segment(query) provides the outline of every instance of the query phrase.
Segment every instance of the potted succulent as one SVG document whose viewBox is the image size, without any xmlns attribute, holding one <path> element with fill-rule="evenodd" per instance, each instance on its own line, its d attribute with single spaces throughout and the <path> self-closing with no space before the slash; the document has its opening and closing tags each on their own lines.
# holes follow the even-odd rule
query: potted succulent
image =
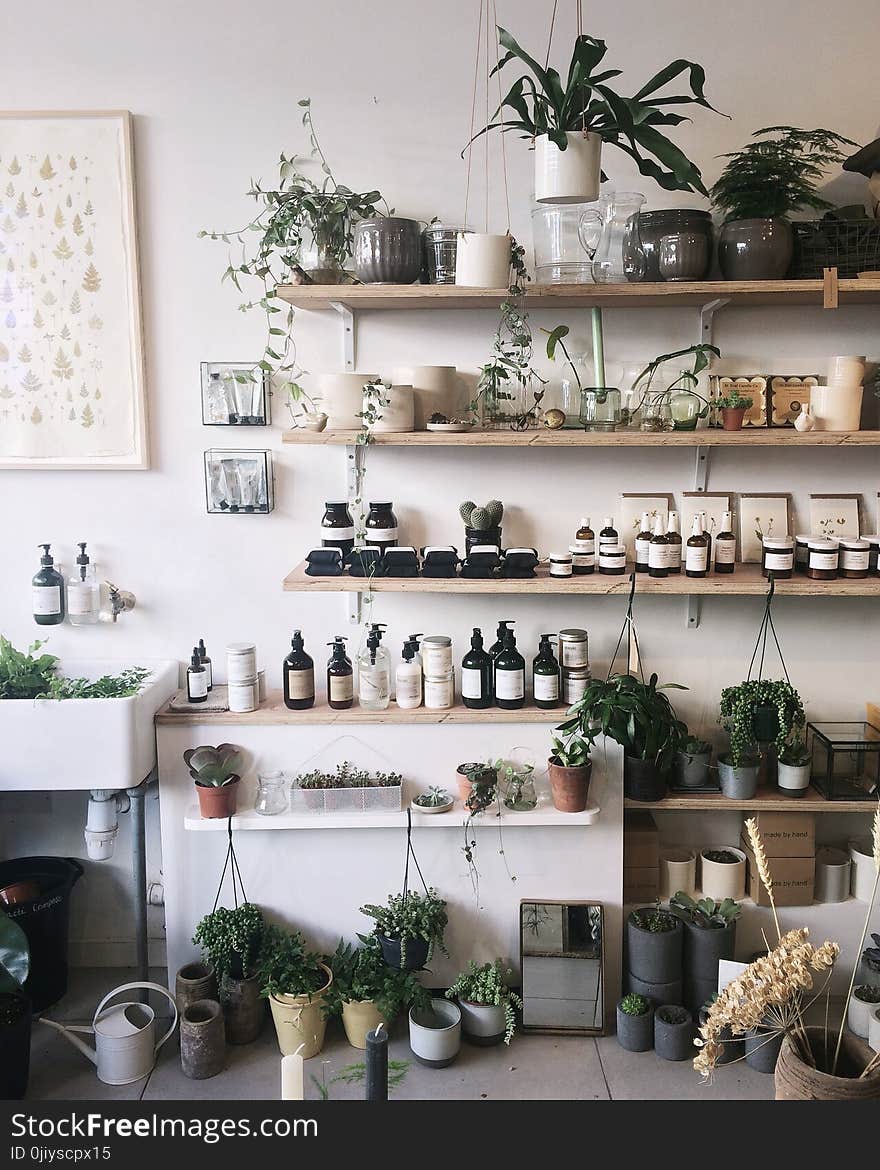
<svg viewBox="0 0 880 1170">
<path fill-rule="evenodd" d="M 872 934 L 871 938 L 874 945 L 866 948 L 862 951 L 858 975 L 859 981 L 873 986 L 880 987 L 880 934 Z"/>
<path fill-rule="evenodd" d="M 681 921 L 672 913 L 656 905 L 634 909 L 628 916 L 626 924 L 626 943 L 628 972 L 643 984 L 662 985 L 680 983 L 682 976 L 682 957 L 683 929 Z"/>
<path fill-rule="evenodd" d="M 675 756 L 674 773 L 677 786 L 685 788 L 699 788 L 707 786 L 712 752 L 711 743 L 689 733 Z"/>
<path fill-rule="evenodd" d="M 430 1004 L 430 995 L 413 972 L 393 968 L 386 964 L 376 934 L 358 936 L 362 945 L 354 947 L 341 938 L 334 953 L 327 961 L 333 973 L 333 981 L 324 994 L 324 1012 L 327 1017 L 341 1016 L 347 1039 L 352 1046 L 362 1050 L 366 1049 L 366 1035 L 383 1023 L 388 1030 L 399 1013 L 414 1005 L 425 1010 Z"/>
<path fill-rule="evenodd" d="M 704 72 L 699 65 L 681 59 L 671 63 L 644 84 L 632 98 L 622 98 L 607 84 L 621 73 L 601 67 L 607 51 L 605 42 L 584 34 L 576 36 L 566 81 L 549 63 L 542 67 L 504 28 L 498 27 L 499 44 L 505 51 L 493 73 L 502 70 L 512 59 L 522 63 L 528 71 L 518 78 L 501 100 L 494 120 L 475 137 L 497 128 L 518 131 L 535 145 L 535 199 L 540 203 L 583 203 L 597 199 L 601 174 L 600 156 L 603 143 L 619 147 L 635 160 L 642 174 L 654 178 L 664 189 L 705 192 L 699 169 L 658 128 L 680 123 L 680 116 L 664 111 L 667 105 L 693 104 L 713 109 L 703 94 Z M 659 93 L 670 82 L 685 74 L 688 94 L 664 97 Z"/>
<path fill-rule="evenodd" d="M 430 786 L 427 792 L 420 793 L 412 800 L 413 807 L 424 814 L 442 814 L 454 808 L 454 799 L 449 792 L 436 786 Z"/>
<path fill-rule="evenodd" d="M 422 969 L 431 958 L 436 946 L 446 953 L 443 936 L 447 923 L 446 902 L 437 895 L 436 889 L 428 888 L 424 894 L 408 890 L 396 895 L 390 895 L 385 906 L 366 904 L 360 908 L 360 912 L 374 919 L 376 933 L 385 962 L 392 967 L 404 970 Z"/>
<path fill-rule="evenodd" d="M 410 1048 L 418 1062 L 429 1067 L 441 1068 L 452 1064 L 460 1050 L 462 1013 L 458 1005 L 445 999 L 432 998 L 427 1007 L 414 1005 L 409 1012 L 409 1028 Z"/>
<path fill-rule="evenodd" d="M 751 799 L 756 792 L 760 763 L 760 744 L 774 744 L 778 753 L 783 752 L 787 744 L 802 732 L 806 721 L 802 702 L 798 693 L 786 680 L 748 680 L 722 690 L 719 720 L 730 736 L 729 751 L 718 760 L 721 788 L 725 795 L 737 799 Z"/>
<path fill-rule="evenodd" d="M 457 999 L 461 1012 L 462 1029 L 467 1039 L 476 1046 L 491 1046 L 503 1042 L 509 1046 L 515 1032 L 515 1009 L 522 1010 L 522 999 L 510 989 L 507 980 L 512 973 L 510 969 L 505 970 L 500 959 L 479 966 L 471 959 L 466 971 L 460 973 L 446 992 L 447 999 Z"/>
<path fill-rule="evenodd" d="M 201 816 L 206 819 L 228 818 L 236 813 L 237 793 L 243 759 L 241 749 L 231 744 L 222 744 L 217 747 L 205 746 L 187 749 L 182 756 L 195 782 Z"/>
<path fill-rule="evenodd" d="M 474 545 L 494 545 L 500 548 L 502 544 L 502 534 L 503 504 L 497 500 L 491 500 L 483 507 L 479 507 L 471 501 L 465 501 L 459 507 L 459 513 L 465 525 L 465 539 L 466 555 L 469 555 Z"/>
<path fill-rule="evenodd" d="M 321 1052 L 326 1026 L 326 1019 L 323 1009 L 325 996 L 333 982 L 333 972 L 316 954 L 307 951 L 304 938 L 299 931 L 288 931 L 276 925 L 267 925 L 264 931 L 258 965 L 261 996 L 268 998 L 281 1054 L 289 1056 L 298 1052 L 305 1060 Z"/>
<path fill-rule="evenodd" d="M 737 431 L 742 430 L 746 412 L 752 407 L 753 400 L 750 396 L 740 395 L 736 390 L 727 395 L 718 397 L 714 401 L 714 406 L 721 416 L 722 428 L 726 431 Z"/>
<path fill-rule="evenodd" d="M 225 1019 L 227 1043 L 248 1044 L 259 1036 L 265 1014 L 260 998 L 260 959 L 266 927 L 261 910 L 254 904 L 246 902 L 233 909 L 219 907 L 199 921 L 192 942 L 201 947 L 205 959 L 214 972 Z"/>
<path fill-rule="evenodd" d="M 459 794 L 464 807 L 472 813 L 488 806 L 494 798 L 497 781 L 497 772 L 493 763 L 475 762 L 461 763 L 456 770 Z"/>
<path fill-rule="evenodd" d="M 700 850 L 701 874 L 700 885 L 705 898 L 721 903 L 728 899 L 739 901 L 745 896 L 746 856 L 742 850 L 732 847 L 720 847 Z"/>
<path fill-rule="evenodd" d="M 880 1008 L 880 987 L 864 984 L 854 985 L 847 1011 L 847 1026 L 851 1032 L 864 1039 L 869 1039 L 870 1021 L 871 1016 Z"/>
<path fill-rule="evenodd" d="M 694 1044 L 695 1027 L 692 1013 L 679 1005 L 662 1005 L 657 1007 L 654 1013 L 654 1049 L 659 1057 L 668 1061 L 683 1061 L 694 1055 Z"/>
<path fill-rule="evenodd" d="M 618 1002 L 616 1010 L 617 1040 L 621 1047 L 630 1052 L 643 1052 L 651 1050 L 653 1042 L 653 1007 L 650 999 L 642 995 L 631 993 L 626 995 Z"/>
<path fill-rule="evenodd" d="M 556 735 L 552 736 L 552 750 L 548 763 L 548 768 L 553 803 L 558 812 L 583 812 L 587 806 L 592 767 L 590 756 L 590 741 L 573 731 L 564 739 Z"/>
<path fill-rule="evenodd" d="M 0 1100 L 19 1100 L 26 1094 L 29 1076 L 32 1013 L 30 998 L 22 991 L 30 970 L 30 961 L 28 940 L 20 925 L 4 912 L 0 910 Z"/>
<path fill-rule="evenodd" d="M 696 901 L 683 891 L 678 891 L 670 900 L 670 909 L 684 924 L 683 966 L 684 970 L 684 1004 L 695 1013 L 718 986 L 718 966 L 720 961 L 734 959 L 737 921 L 742 907 L 730 897 L 717 903 L 714 899 L 705 897 Z"/>
<path fill-rule="evenodd" d="M 722 156 L 726 161 L 723 171 L 710 192 L 713 204 L 725 215 L 718 246 L 719 263 L 725 280 L 783 279 L 788 271 L 793 257 L 793 233 L 789 216 L 800 209 L 825 210 L 832 205 L 818 194 L 817 187 L 828 168 L 842 162 L 845 156 L 842 146 L 856 144 L 825 129 L 805 130 L 788 126 L 766 127 L 754 132 L 752 141 L 739 151 Z"/>
<path fill-rule="evenodd" d="M 792 738 L 779 753 L 777 764 L 777 785 L 786 795 L 803 796 L 809 787 L 812 768 L 812 760 L 806 744 L 806 740 L 802 729 L 797 729 Z"/>
</svg>

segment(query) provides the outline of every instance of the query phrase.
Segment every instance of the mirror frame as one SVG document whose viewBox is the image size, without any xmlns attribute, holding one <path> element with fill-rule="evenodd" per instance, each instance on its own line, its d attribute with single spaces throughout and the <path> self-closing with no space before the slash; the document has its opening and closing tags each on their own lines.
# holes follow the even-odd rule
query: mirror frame
<svg viewBox="0 0 880 1170">
<path fill-rule="evenodd" d="M 605 1001 L 606 987 L 606 961 L 605 952 L 606 936 L 604 904 L 592 899 L 560 899 L 531 897 L 520 900 L 518 914 L 520 969 L 523 980 L 521 991 L 525 1000 L 524 971 L 524 957 L 522 915 L 523 906 L 536 904 L 559 906 L 576 906 L 597 907 L 599 912 L 602 946 L 599 962 L 599 975 L 601 994 L 601 1025 L 594 1027 L 578 1027 L 568 1028 L 537 1025 L 528 1025 L 522 1020 L 521 1029 L 523 1033 L 558 1035 L 602 1036 L 606 1034 L 605 1022 L 607 1013 Z"/>
</svg>

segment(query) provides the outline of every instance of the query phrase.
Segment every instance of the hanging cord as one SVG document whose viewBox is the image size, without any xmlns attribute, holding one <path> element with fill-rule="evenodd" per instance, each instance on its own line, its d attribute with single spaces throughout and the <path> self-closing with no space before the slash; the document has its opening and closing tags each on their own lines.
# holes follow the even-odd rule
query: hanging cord
<svg viewBox="0 0 880 1170">
<path fill-rule="evenodd" d="M 750 663 L 746 681 L 750 681 L 756 658 L 760 652 L 757 681 L 762 681 L 767 644 L 768 631 L 772 635 L 786 681 L 790 686 L 791 682 L 773 621 L 771 610 L 772 601 L 775 593 L 775 576 L 771 569 L 769 575 L 770 584 L 766 599 L 764 613 L 760 626 L 755 648 Z"/>
<path fill-rule="evenodd" d="M 426 894 L 428 893 L 428 888 L 419 865 L 412 843 L 412 829 L 411 810 L 408 806 L 407 811 L 407 841 L 405 870 L 403 888 L 404 899 L 408 892 L 408 878 L 410 857 L 411 857 Z"/>
<path fill-rule="evenodd" d="M 490 114 L 490 90 L 489 49 L 491 36 L 490 13 L 489 0 L 486 0 L 485 7 L 485 87 L 484 101 L 485 111 L 485 125 L 489 126 Z M 489 227 L 490 184 L 489 179 L 490 146 L 489 133 L 483 135 L 484 143 L 484 232 L 488 234 Z"/>
<path fill-rule="evenodd" d="M 630 590 L 627 609 L 623 624 L 614 652 L 610 661 L 606 682 L 610 680 L 616 659 L 621 647 L 624 637 L 628 633 L 635 646 L 638 657 L 639 672 L 642 682 L 644 682 L 641 655 L 633 613 L 636 584 L 636 572 L 631 572 L 630 577 Z"/>
<path fill-rule="evenodd" d="M 238 887 L 240 887 L 242 903 L 247 903 L 248 899 L 245 891 L 244 884 L 238 864 L 233 842 L 232 817 L 231 814 L 227 820 L 228 845 L 223 868 L 212 908 L 212 913 L 216 911 L 222 891 L 225 877 L 228 869 L 231 877 L 233 890 L 234 908 L 239 908 L 239 900 Z"/>
<path fill-rule="evenodd" d="M 510 203 L 508 183 L 506 148 L 506 136 L 502 127 L 500 138 L 501 142 L 502 168 L 504 195 L 506 214 L 506 232 L 510 234 Z M 498 89 L 499 111 L 502 104 L 502 91 L 500 71 L 500 63 L 499 42 L 496 34 L 495 39 L 495 67 Z M 492 0 L 493 25 L 497 31 L 498 23 L 496 3 Z M 554 0 L 554 20 L 555 16 L 556 0 Z"/>
<path fill-rule="evenodd" d="M 582 0 L 576 0 L 576 34 L 579 41 L 583 33 Z M 583 136 L 586 137 L 587 133 L 586 122 L 586 102 L 582 100 L 581 119 L 581 128 Z"/>
<path fill-rule="evenodd" d="M 469 202 L 473 140 L 476 117 L 476 108 L 478 85 L 480 52 L 483 20 L 483 10 L 484 0 L 480 0 L 480 4 L 477 27 L 476 50 L 473 81 L 469 140 L 467 150 L 466 186 L 464 215 L 462 227 L 467 227 Z"/>
</svg>

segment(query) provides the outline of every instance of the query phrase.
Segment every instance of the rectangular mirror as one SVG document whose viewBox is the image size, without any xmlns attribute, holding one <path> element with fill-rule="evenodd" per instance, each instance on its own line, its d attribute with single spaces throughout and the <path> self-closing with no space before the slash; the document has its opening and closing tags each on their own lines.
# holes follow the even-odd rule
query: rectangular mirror
<svg viewBox="0 0 880 1170">
<path fill-rule="evenodd" d="M 598 1035 L 604 1032 L 604 927 L 602 904 L 591 902 L 544 901 L 522 901 L 520 905 L 520 943 L 524 1031 Z"/>
</svg>

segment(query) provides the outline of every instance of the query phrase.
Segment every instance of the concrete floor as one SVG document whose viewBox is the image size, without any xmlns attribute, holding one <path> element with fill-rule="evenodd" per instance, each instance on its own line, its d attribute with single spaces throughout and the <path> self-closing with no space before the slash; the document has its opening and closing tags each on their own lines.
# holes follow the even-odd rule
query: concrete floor
<svg viewBox="0 0 880 1170">
<path fill-rule="evenodd" d="M 742 1062 L 719 1069 L 714 1085 L 704 1085 L 689 1063 L 662 1062 L 654 1053 L 632 1054 L 621 1049 L 613 1036 L 598 1038 L 517 1035 L 510 1047 L 477 1048 L 464 1044 L 456 1063 L 440 1071 L 419 1066 L 411 1057 L 403 1024 L 398 1023 L 392 1034 L 390 1058 L 411 1061 L 403 1084 L 393 1094 L 393 1099 L 417 1099 L 636 1100 L 760 1100 L 773 1098 L 773 1077 L 755 1072 Z M 93 1065 L 59 1034 L 37 1023 L 33 1027 L 29 1100 L 277 1100 L 280 1089 L 280 1059 L 271 1020 L 267 1017 L 261 1038 L 251 1046 L 229 1047 L 225 1072 L 206 1081 L 191 1081 L 181 1074 L 176 1036 L 166 1042 L 151 1077 L 124 1088 L 103 1085 L 97 1078 Z M 363 1086 L 332 1082 L 338 1071 L 361 1060 L 363 1054 L 348 1046 L 340 1024 L 334 1021 L 329 1027 L 323 1053 L 306 1063 L 306 1096 L 313 1099 L 321 1096 L 312 1078 L 328 1085 L 331 1099 L 362 1099 Z M 87 1023 L 105 992 L 133 978 L 130 972 L 118 969 L 80 969 L 72 971 L 68 995 L 46 1015 L 63 1022 Z M 155 971 L 151 978 L 164 983 L 164 972 Z"/>
</svg>

